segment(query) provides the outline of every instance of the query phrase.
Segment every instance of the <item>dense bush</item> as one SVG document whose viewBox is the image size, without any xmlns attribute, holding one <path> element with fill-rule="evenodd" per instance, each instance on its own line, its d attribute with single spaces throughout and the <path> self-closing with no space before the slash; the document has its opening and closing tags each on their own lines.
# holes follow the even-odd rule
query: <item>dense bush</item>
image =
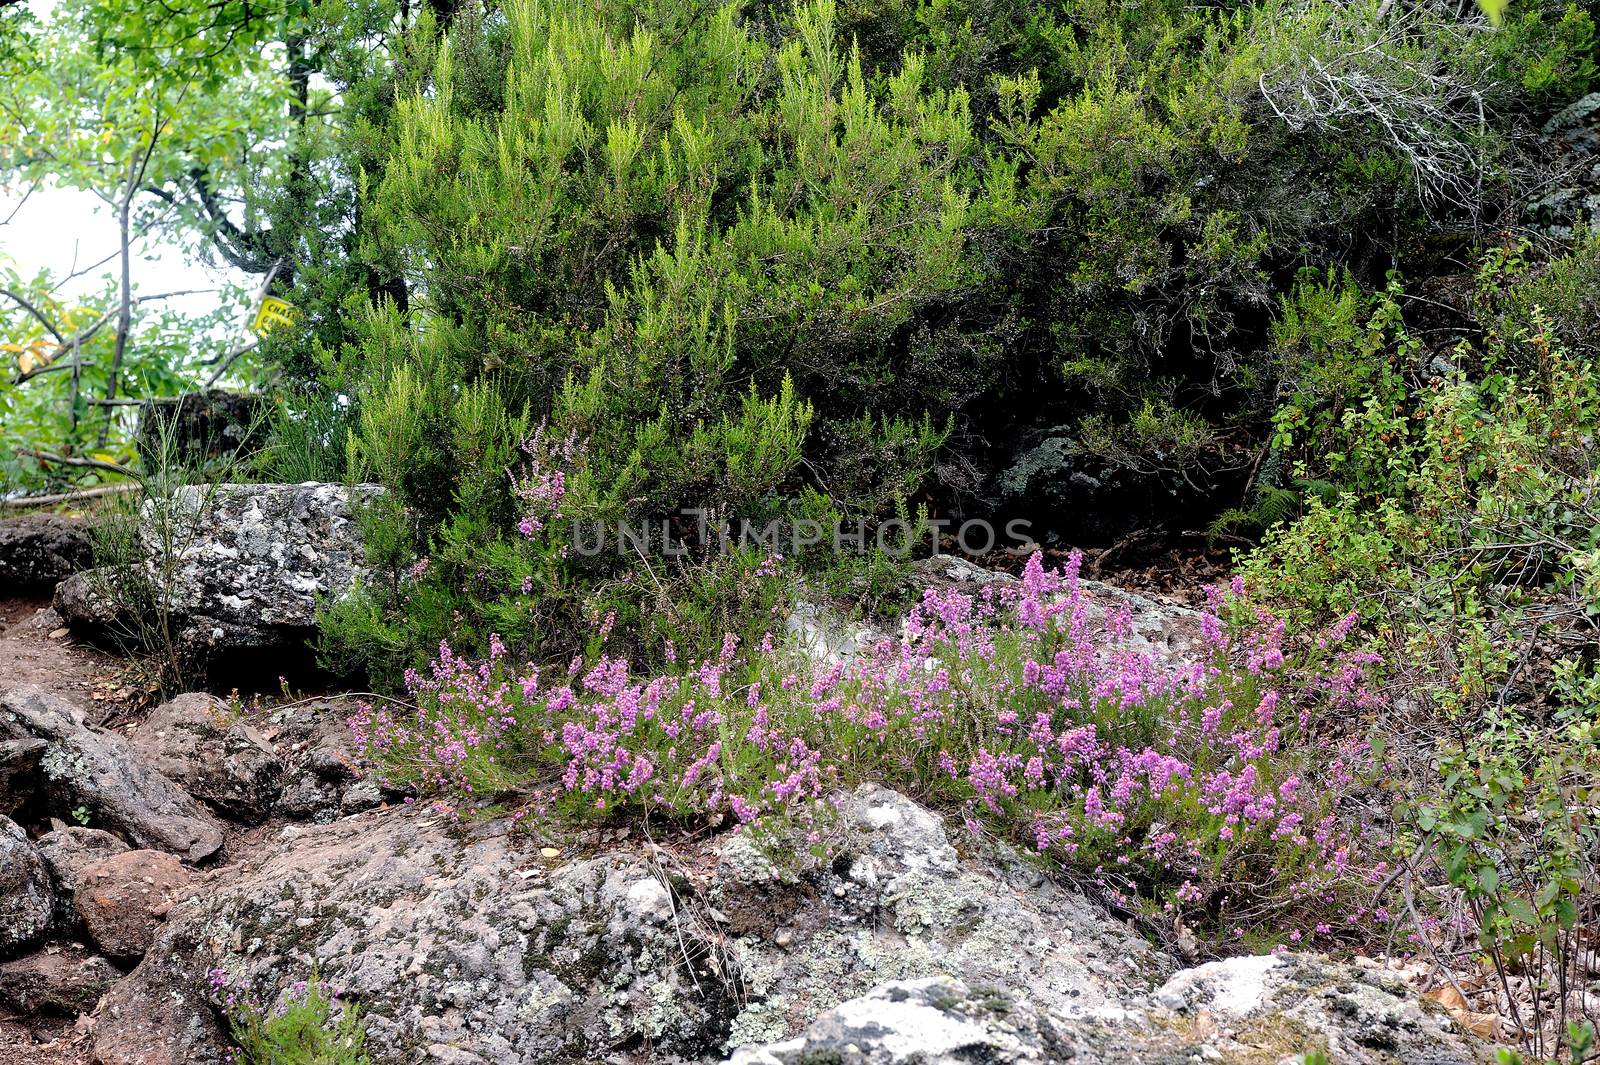
<svg viewBox="0 0 1600 1065">
<path fill-rule="evenodd" d="M 333 625 L 336 644 L 358 662 L 416 661 L 446 633 L 482 652 L 491 628 L 517 643 L 530 630 L 485 620 L 519 584 L 487 588 L 516 534 L 510 458 L 539 425 L 551 439 L 576 439 L 612 513 L 660 520 L 689 505 L 757 521 L 779 513 L 882 520 L 917 504 L 1064 507 L 1054 518 L 1081 529 L 1096 510 L 1176 495 L 1193 503 L 1243 477 L 1251 424 L 1269 412 L 1284 368 L 1265 335 L 1276 289 L 1302 263 L 1348 263 L 1350 285 L 1370 284 L 1378 264 L 1427 250 L 1419 238 L 1442 225 L 1479 220 L 1517 184 L 1516 135 L 1593 77 L 1591 22 L 1578 9 L 1526 7 L 1494 32 L 1448 6 L 1268 2 L 1244 7 L 937 4 L 844 5 L 818 0 L 797 5 L 513 4 L 484 13 L 463 4 L 445 27 L 425 12 L 392 48 L 389 68 L 351 59 L 346 92 L 358 105 L 342 145 L 351 235 L 299 277 L 302 330 L 273 343 L 280 363 L 308 382 L 279 435 L 292 474 L 338 469 L 348 429 L 351 474 L 386 479 L 408 511 L 388 517 L 392 564 L 426 555 L 429 610 L 401 610 L 398 578 L 373 588 L 357 622 Z M 741 446 L 768 457 L 732 472 L 722 455 Z M 570 583 L 573 594 L 619 576 L 615 570 Z"/>
</svg>

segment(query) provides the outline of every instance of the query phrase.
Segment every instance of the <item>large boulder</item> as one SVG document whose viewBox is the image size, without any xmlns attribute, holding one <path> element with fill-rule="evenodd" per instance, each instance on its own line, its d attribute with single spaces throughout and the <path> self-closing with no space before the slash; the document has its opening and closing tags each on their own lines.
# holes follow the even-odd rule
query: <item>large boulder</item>
<svg viewBox="0 0 1600 1065">
<path fill-rule="evenodd" d="M 48 514 L 38 514 L 0 520 L 0 592 L 13 593 L 47 591 L 71 574 L 91 565 L 92 549 L 88 526 L 82 519 Z"/>
<path fill-rule="evenodd" d="M 49 873 L 42 858 L 19 826 L 8 818 L 0 817 L 0 957 L 13 954 L 41 940 L 49 929 L 54 911 L 54 893 Z"/>
<path fill-rule="evenodd" d="M 147 717 L 131 740 L 132 747 L 148 764 L 227 817 L 248 823 L 264 821 L 278 796 L 283 766 L 271 744 L 253 727 L 220 701 L 205 693 L 187 693 L 161 704 Z"/>
<path fill-rule="evenodd" d="M 885 980 L 943 973 L 1025 987 L 1066 1014 L 1109 1002 L 1127 985 L 1150 990 L 1168 970 L 1168 961 L 1084 899 L 1054 886 L 1021 861 L 1002 871 L 958 859 L 940 820 L 896 793 L 869 788 L 841 798 L 831 858 L 776 863 L 754 839 L 740 833 L 680 862 L 646 844 L 560 865 L 502 822 L 459 824 L 415 808 L 363 815 L 327 826 L 290 828 L 260 861 L 214 874 L 175 910 L 144 961 L 104 1002 L 96 1032 L 98 1052 L 107 1063 L 220 1060 L 215 1014 L 206 1001 L 206 974 L 215 967 L 268 1002 L 314 969 L 362 1004 L 377 1062 L 543 1063 L 595 1060 L 640 1049 L 716 1061 L 732 1045 L 773 1038 Z"/>
<path fill-rule="evenodd" d="M 270 1005 L 314 971 L 363 1007 L 373 1062 L 465 1065 L 734 1060 L 750 1065 L 1075 1061 L 1076 1065 L 1224 1060 L 1279 1062 L 1313 1049 L 1356 1064 L 1478 1065 L 1485 1049 L 1395 976 L 1297 955 L 1246 959 L 1182 971 L 1111 916 L 1006 850 L 958 856 L 940 818 L 893 791 L 867 787 L 834 798 L 837 815 L 812 826 L 821 836 L 759 837 L 743 831 L 667 850 L 644 841 L 566 862 L 504 821 L 459 822 L 417 807 L 365 814 L 327 826 L 289 827 L 260 859 L 207 875 L 173 910 L 143 962 L 102 1000 L 93 1031 L 102 1065 L 216 1065 L 227 1056 L 216 998 L 244 993 Z"/>
<path fill-rule="evenodd" d="M 156 932 L 191 881 L 189 873 L 174 856 L 158 851 L 129 851 L 93 862 L 79 871 L 80 881 L 74 893 L 73 905 L 95 945 L 108 956 L 126 959 L 141 957 L 153 942 Z"/>
<path fill-rule="evenodd" d="M 61 816 L 82 808 L 93 822 L 117 832 L 140 847 L 166 851 L 196 862 L 214 855 L 225 841 L 221 826 L 209 812 L 173 782 L 146 764 L 120 735 L 90 729 L 82 711 L 69 702 L 31 685 L 0 694 L 0 740 L 47 740 L 48 746 L 39 762 L 47 799 Z"/>
<path fill-rule="evenodd" d="M 161 582 L 168 621 L 179 649 L 199 658 L 218 650 L 275 647 L 300 643 L 315 630 L 318 605 L 349 593 L 364 573 L 364 555 L 355 518 L 356 507 L 384 491 L 377 485 L 348 486 L 310 482 L 303 484 L 231 484 L 186 486 L 167 499 L 147 499 L 141 509 L 138 534 L 140 561 L 149 580 Z M 72 626 L 99 631 L 119 626 L 117 595 L 109 594 L 119 575 L 96 569 L 58 587 L 55 607 Z"/>
<path fill-rule="evenodd" d="M 262 440 L 267 431 L 271 406 L 270 396 L 212 389 L 178 396 L 147 399 L 140 406 L 135 442 L 145 469 L 160 469 L 175 464 L 192 470 L 220 464 L 223 472 Z"/>
<path fill-rule="evenodd" d="M 1493 1059 L 1489 1047 L 1462 1029 L 1439 1007 L 1422 1004 L 1412 989 L 1394 975 L 1335 964 L 1314 956 L 1270 955 L 1213 963 L 1179 973 L 1152 997 L 1077 1016 L 1051 1014 L 1015 992 L 942 978 L 892 982 L 823 1014 L 793 1038 L 736 1052 L 729 1065 L 941 1065 L 1051 1063 L 1082 1065 L 1171 1065 L 1182 1062 L 1292 1063 L 1315 1051 L 1342 1065 L 1481 1065 Z"/>
</svg>

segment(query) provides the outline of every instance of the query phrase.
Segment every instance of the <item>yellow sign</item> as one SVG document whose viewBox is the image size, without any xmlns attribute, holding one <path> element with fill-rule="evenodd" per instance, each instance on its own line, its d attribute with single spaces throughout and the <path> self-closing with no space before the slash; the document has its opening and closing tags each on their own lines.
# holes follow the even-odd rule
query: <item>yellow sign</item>
<svg viewBox="0 0 1600 1065">
<path fill-rule="evenodd" d="M 274 328 L 284 325 L 292 325 L 298 313 L 296 308 L 288 302 L 276 297 L 267 296 L 263 299 L 251 327 L 258 335 L 264 335 Z"/>
</svg>

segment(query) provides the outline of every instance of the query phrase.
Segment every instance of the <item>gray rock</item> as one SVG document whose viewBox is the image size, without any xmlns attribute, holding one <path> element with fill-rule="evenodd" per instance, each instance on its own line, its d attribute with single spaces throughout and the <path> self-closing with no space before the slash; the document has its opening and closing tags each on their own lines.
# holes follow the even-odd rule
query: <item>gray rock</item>
<svg viewBox="0 0 1600 1065">
<path fill-rule="evenodd" d="M 78 919 L 72 903 L 73 896 L 82 881 L 82 869 L 104 859 L 131 850 L 124 841 L 109 832 L 80 826 L 72 826 L 54 830 L 38 838 L 35 845 L 50 871 L 56 890 L 56 922 L 59 928 L 72 928 Z"/>
<path fill-rule="evenodd" d="M 288 818 L 326 823 L 339 816 L 342 802 L 342 789 L 337 785 L 309 774 L 294 776 L 282 791 L 274 812 Z"/>
<path fill-rule="evenodd" d="M 82 880 L 81 872 L 84 867 L 108 857 L 127 852 L 132 848 L 112 833 L 87 827 L 71 826 L 52 831 L 40 837 L 35 844 L 46 863 L 59 890 L 68 897 L 75 892 Z"/>
<path fill-rule="evenodd" d="M 1550 120 L 1543 129 L 1545 151 L 1550 163 L 1551 185 L 1525 207 L 1529 221 L 1541 232 L 1562 239 L 1570 238 L 1579 227 L 1600 221 L 1600 93 L 1590 93 L 1569 105 Z"/>
<path fill-rule="evenodd" d="M 197 1013 L 167 1009 L 174 993 L 191 994 L 211 967 L 224 968 L 267 1000 L 313 967 L 362 1003 L 378 1062 L 399 1062 L 450 1047 L 464 1061 L 524 1064 L 587 1061 L 647 1045 L 657 1053 L 716 1060 L 727 1046 L 784 1034 L 826 1009 L 887 979 L 950 972 L 1026 985 L 1067 1013 L 1108 1001 L 1122 986 L 1153 987 L 1171 968 L 1167 961 L 1091 904 L 1048 883 L 1025 883 L 958 859 L 938 818 L 891 791 L 866 789 L 841 798 L 841 817 L 831 830 L 837 859 L 775 865 L 757 840 L 735 833 L 693 865 L 715 871 L 700 879 L 639 849 L 558 865 L 499 822 L 458 826 L 416 808 L 364 815 L 326 826 L 289 828 L 261 862 L 218 872 L 176 909 L 140 968 L 111 994 L 102 1012 L 132 1061 L 159 1051 L 186 1062 L 209 1062 L 217 1051 Z M 794 841 L 774 840 L 774 853 L 785 853 Z"/>
<path fill-rule="evenodd" d="M 187 693 L 161 704 L 148 716 L 130 742 L 132 747 L 148 764 L 226 816 L 249 824 L 264 821 L 279 794 L 283 766 L 271 744 L 254 728 L 218 700 L 205 693 Z"/>
<path fill-rule="evenodd" d="M 0 520 L 0 593 L 10 592 L 17 593 L 50 589 L 71 574 L 91 565 L 92 551 L 89 527 L 82 519 L 48 514 L 38 514 Z"/>
<path fill-rule="evenodd" d="M 382 805 L 383 799 L 381 790 L 375 782 L 362 780 L 352 784 L 345 788 L 339 802 L 340 814 L 349 815 L 375 809 Z"/>
<path fill-rule="evenodd" d="M 13 954 L 40 941 L 49 929 L 54 911 L 54 895 L 49 873 L 43 859 L 19 826 L 8 818 L 0 817 L 0 957 Z"/>
<path fill-rule="evenodd" d="M 896 792 L 869 785 L 841 798 L 827 859 L 814 857 L 803 836 L 762 842 L 738 834 L 723 844 L 709 898 L 726 917 L 749 1000 L 734 1019 L 727 1042 L 734 1046 L 765 1042 L 791 1032 L 819 1013 L 884 982 L 944 975 L 987 986 L 1027 987 L 1037 1002 L 1070 1015 L 1115 1000 L 1128 988 L 1148 989 L 1171 969 L 1172 962 L 1081 896 L 1062 889 L 1004 850 L 983 861 L 960 861 L 940 818 Z"/>
<path fill-rule="evenodd" d="M 101 1004 L 95 1051 L 107 1063 L 213 1065 L 223 1058 L 222 1034 L 200 992 L 208 968 L 219 967 L 267 1001 L 316 966 L 324 979 L 343 986 L 362 1003 L 375 1061 L 399 1063 L 422 1059 L 485 1062 L 580 1061 L 646 1037 L 664 1050 L 690 1045 L 725 1023 L 730 993 L 710 973 L 690 973 L 672 924 L 636 912 L 629 903 L 656 874 L 644 858 L 630 854 L 555 866 L 497 824 L 456 827 L 416 810 L 344 820 L 335 825 L 289 830 L 263 861 L 217 875 L 194 900 L 178 907 L 143 964 Z"/>
<path fill-rule="evenodd" d="M 785 632 L 790 644 L 814 662 L 829 665 L 852 660 L 868 650 L 887 634 L 869 625 L 847 622 L 826 608 L 810 602 L 802 601 L 795 604 L 785 619 Z"/>
<path fill-rule="evenodd" d="M 1491 1061 L 1491 1048 L 1459 1026 L 1443 1008 L 1419 999 L 1414 989 L 1395 973 L 1335 963 L 1315 955 L 1286 954 L 1236 958 L 1209 963 L 1177 973 L 1152 996 L 1153 1005 L 1172 1012 L 1179 1025 L 1201 1021 L 1205 1027 L 1235 1032 L 1242 1041 L 1251 1030 L 1295 1033 L 1299 1043 L 1325 1050 L 1332 1061 L 1369 1065 L 1398 1061 L 1450 1065 Z"/>
<path fill-rule="evenodd" d="M 349 699 L 331 698 L 297 703 L 274 709 L 263 727 L 275 742 L 286 765 L 282 793 L 274 810 L 286 817 L 327 822 L 344 813 L 357 812 L 380 804 L 371 800 L 377 792 L 369 786 L 358 786 L 357 762 L 348 720 L 357 710 Z M 357 794 L 346 804 L 345 791 L 358 787 Z"/>
<path fill-rule="evenodd" d="M 193 469 L 219 463 L 224 474 L 228 465 L 261 441 L 267 430 L 272 399 L 261 395 L 213 389 L 176 396 L 145 400 L 140 406 L 135 442 L 145 469 L 159 469 L 174 463 Z"/>
<path fill-rule="evenodd" d="M 979 1061 L 993 1065 L 1069 1060 L 1070 1050 L 1061 1045 L 1050 1020 L 1038 1016 L 1031 1007 L 993 991 L 976 993 L 964 983 L 943 976 L 920 980 L 890 982 L 861 997 L 847 1001 L 818 1017 L 796 1039 L 736 1052 L 729 1065 L 961 1065 Z"/>
<path fill-rule="evenodd" d="M 318 605 L 349 593 L 366 571 L 354 510 L 384 491 L 376 485 L 348 486 L 310 482 L 303 484 L 227 484 L 186 486 L 166 499 L 147 499 L 140 510 L 139 535 L 141 562 L 151 579 L 161 579 L 175 639 L 181 650 L 197 659 L 220 649 L 267 648 L 299 643 L 314 632 Z M 115 596 L 107 594 L 107 582 L 115 576 L 94 571 L 58 587 L 55 607 L 75 628 L 104 629 L 122 624 Z"/>
<path fill-rule="evenodd" d="M 64 623 L 82 633 L 99 634 L 108 631 L 126 631 L 128 626 L 123 607 L 113 590 L 117 575 L 113 569 L 98 568 L 77 572 L 62 580 L 55 589 L 51 606 Z"/>
<path fill-rule="evenodd" d="M 52 949 L 0 964 L 0 1002 L 24 1015 L 52 1012 L 71 1016 L 92 1011 L 101 997 L 123 974 L 103 957 L 77 949 L 56 950 Z"/>
<path fill-rule="evenodd" d="M 0 815 L 8 815 L 18 808 L 32 791 L 39 766 L 48 744 L 43 740 L 28 738 L 0 741 Z"/>
<path fill-rule="evenodd" d="M 1033 1002 L 1007 991 L 942 978 L 892 982 L 821 1015 L 795 1038 L 735 1052 L 729 1065 L 966 1065 L 972 1063 L 1072 1062 L 1076 1065 L 1170 1065 L 1181 1062 L 1290 1062 L 1313 1050 L 1350 1065 L 1476 1065 L 1493 1060 L 1490 1047 L 1461 1030 L 1439 1007 L 1424 1007 L 1404 983 L 1311 956 L 1264 956 L 1213 963 L 1177 974 L 1152 1000 L 1066 1017 L 1039 1010 Z"/>
<path fill-rule="evenodd" d="M 804 839 L 736 833 L 666 851 L 647 844 L 578 860 L 550 858 L 502 821 L 458 823 L 415 808 L 359 815 L 328 826 L 290 826 L 260 859 L 212 873 L 173 912 L 139 967 L 107 995 L 96 1014 L 95 1051 L 105 1065 L 217 1065 L 225 1056 L 223 1033 L 204 989 L 211 969 L 268 1003 L 313 969 L 362 1005 L 376 1065 L 424 1061 L 492 1065 L 734 1060 L 751 1065 L 1074 1061 L 1075 1065 L 1164 1064 L 1208 1059 L 1277 1062 L 1312 1049 L 1333 1050 L 1338 1061 L 1465 1065 L 1483 1060 L 1479 1045 L 1385 977 L 1301 956 L 1249 961 L 1233 971 L 1205 967 L 1173 976 L 1175 965 L 1093 904 L 1056 884 L 1009 851 L 959 856 L 941 819 L 895 792 L 869 787 L 837 797 L 838 818 L 818 825 L 820 854 Z"/>
<path fill-rule="evenodd" d="M 222 847 L 223 830 L 209 812 L 169 779 L 145 764 L 122 736 L 90 729 L 78 707 L 35 686 L 13 689 L 0 697 L 0 739 L 42 739 L 49 742 L 40 764 L 48 798 L 63 815 L 82 806 L 93 822 L 119 833 L 138 846 L 175 853 L 191 861 L 203 861 Z"/>
</svg>

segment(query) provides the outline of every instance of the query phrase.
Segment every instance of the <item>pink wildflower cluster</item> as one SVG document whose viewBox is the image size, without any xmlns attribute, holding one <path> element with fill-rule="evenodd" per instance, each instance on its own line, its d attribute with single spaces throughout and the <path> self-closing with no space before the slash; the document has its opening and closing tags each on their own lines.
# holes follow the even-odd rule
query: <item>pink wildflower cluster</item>
<svg viewBox="0 0 1600 1065">
<path fill-rule="evenodd" d="M 530 439 L 523 443 L 522 450 L 526 457 L 523 468 L 513 476 L 513 490 L 525 509 L 518 523 L 518 531 L 525 538 L 531 539 L 553 522 L 562 518 L 561 506 L 567 495 L 567 472 L 576 461 L 578 448 L 575 436 L 554 442 L 546 437 L 546 426 L 541 425 Z"/>
<path fill-rule="evenodd" d="M 548 677 L 535 668 L 513 669 L 497 641 L 487 662 L 468 663 L 443 646 L 430 672 L 406 677 L 417 710 L 402 714 L 378 705 L 354 725 L 363 752 L 395 780 L 471 803 L 513 790 L 539 808 L 665 810 L 676 816 L 726 816 L 741 825 L 807 810 L 833 786 L 875 778 L 959 812 L 968 824 L 1011 836 L 1047 857 L 1083 869 L 1116 896 L 1164 897 L 1170 907 L 1229 909 L 1228 892 L 1245 882 L 1304 902 L 1347 877 L 1352 848 L 1335 799 L 1351 789 L 1370 756 L 1321 732 L 1320 723 L 1362 711 L 1375 701 L 1364 680 L 1370 658 L 1342 645 L 1343 631 L 1291 650 L 1283 624 L 1244 605 L 1241 586 L 1218 594 L 1204 624 L 1204 649 L 1193 661 L 1172 661 L 1139 644 L 1125 612 L 1102 610 L 1078 580 L 1078 556 L 1057 572 L 1035 555 L 1016 584 L 986 586 L 979 594 L 929 590 L 901 629 L 852 661 L 809 669 L 770 637 L 748 655 L 730 635 L 717 654 L 657 675 L 637 675 L 626 660 L 606 654 Z"/>
</svg>

